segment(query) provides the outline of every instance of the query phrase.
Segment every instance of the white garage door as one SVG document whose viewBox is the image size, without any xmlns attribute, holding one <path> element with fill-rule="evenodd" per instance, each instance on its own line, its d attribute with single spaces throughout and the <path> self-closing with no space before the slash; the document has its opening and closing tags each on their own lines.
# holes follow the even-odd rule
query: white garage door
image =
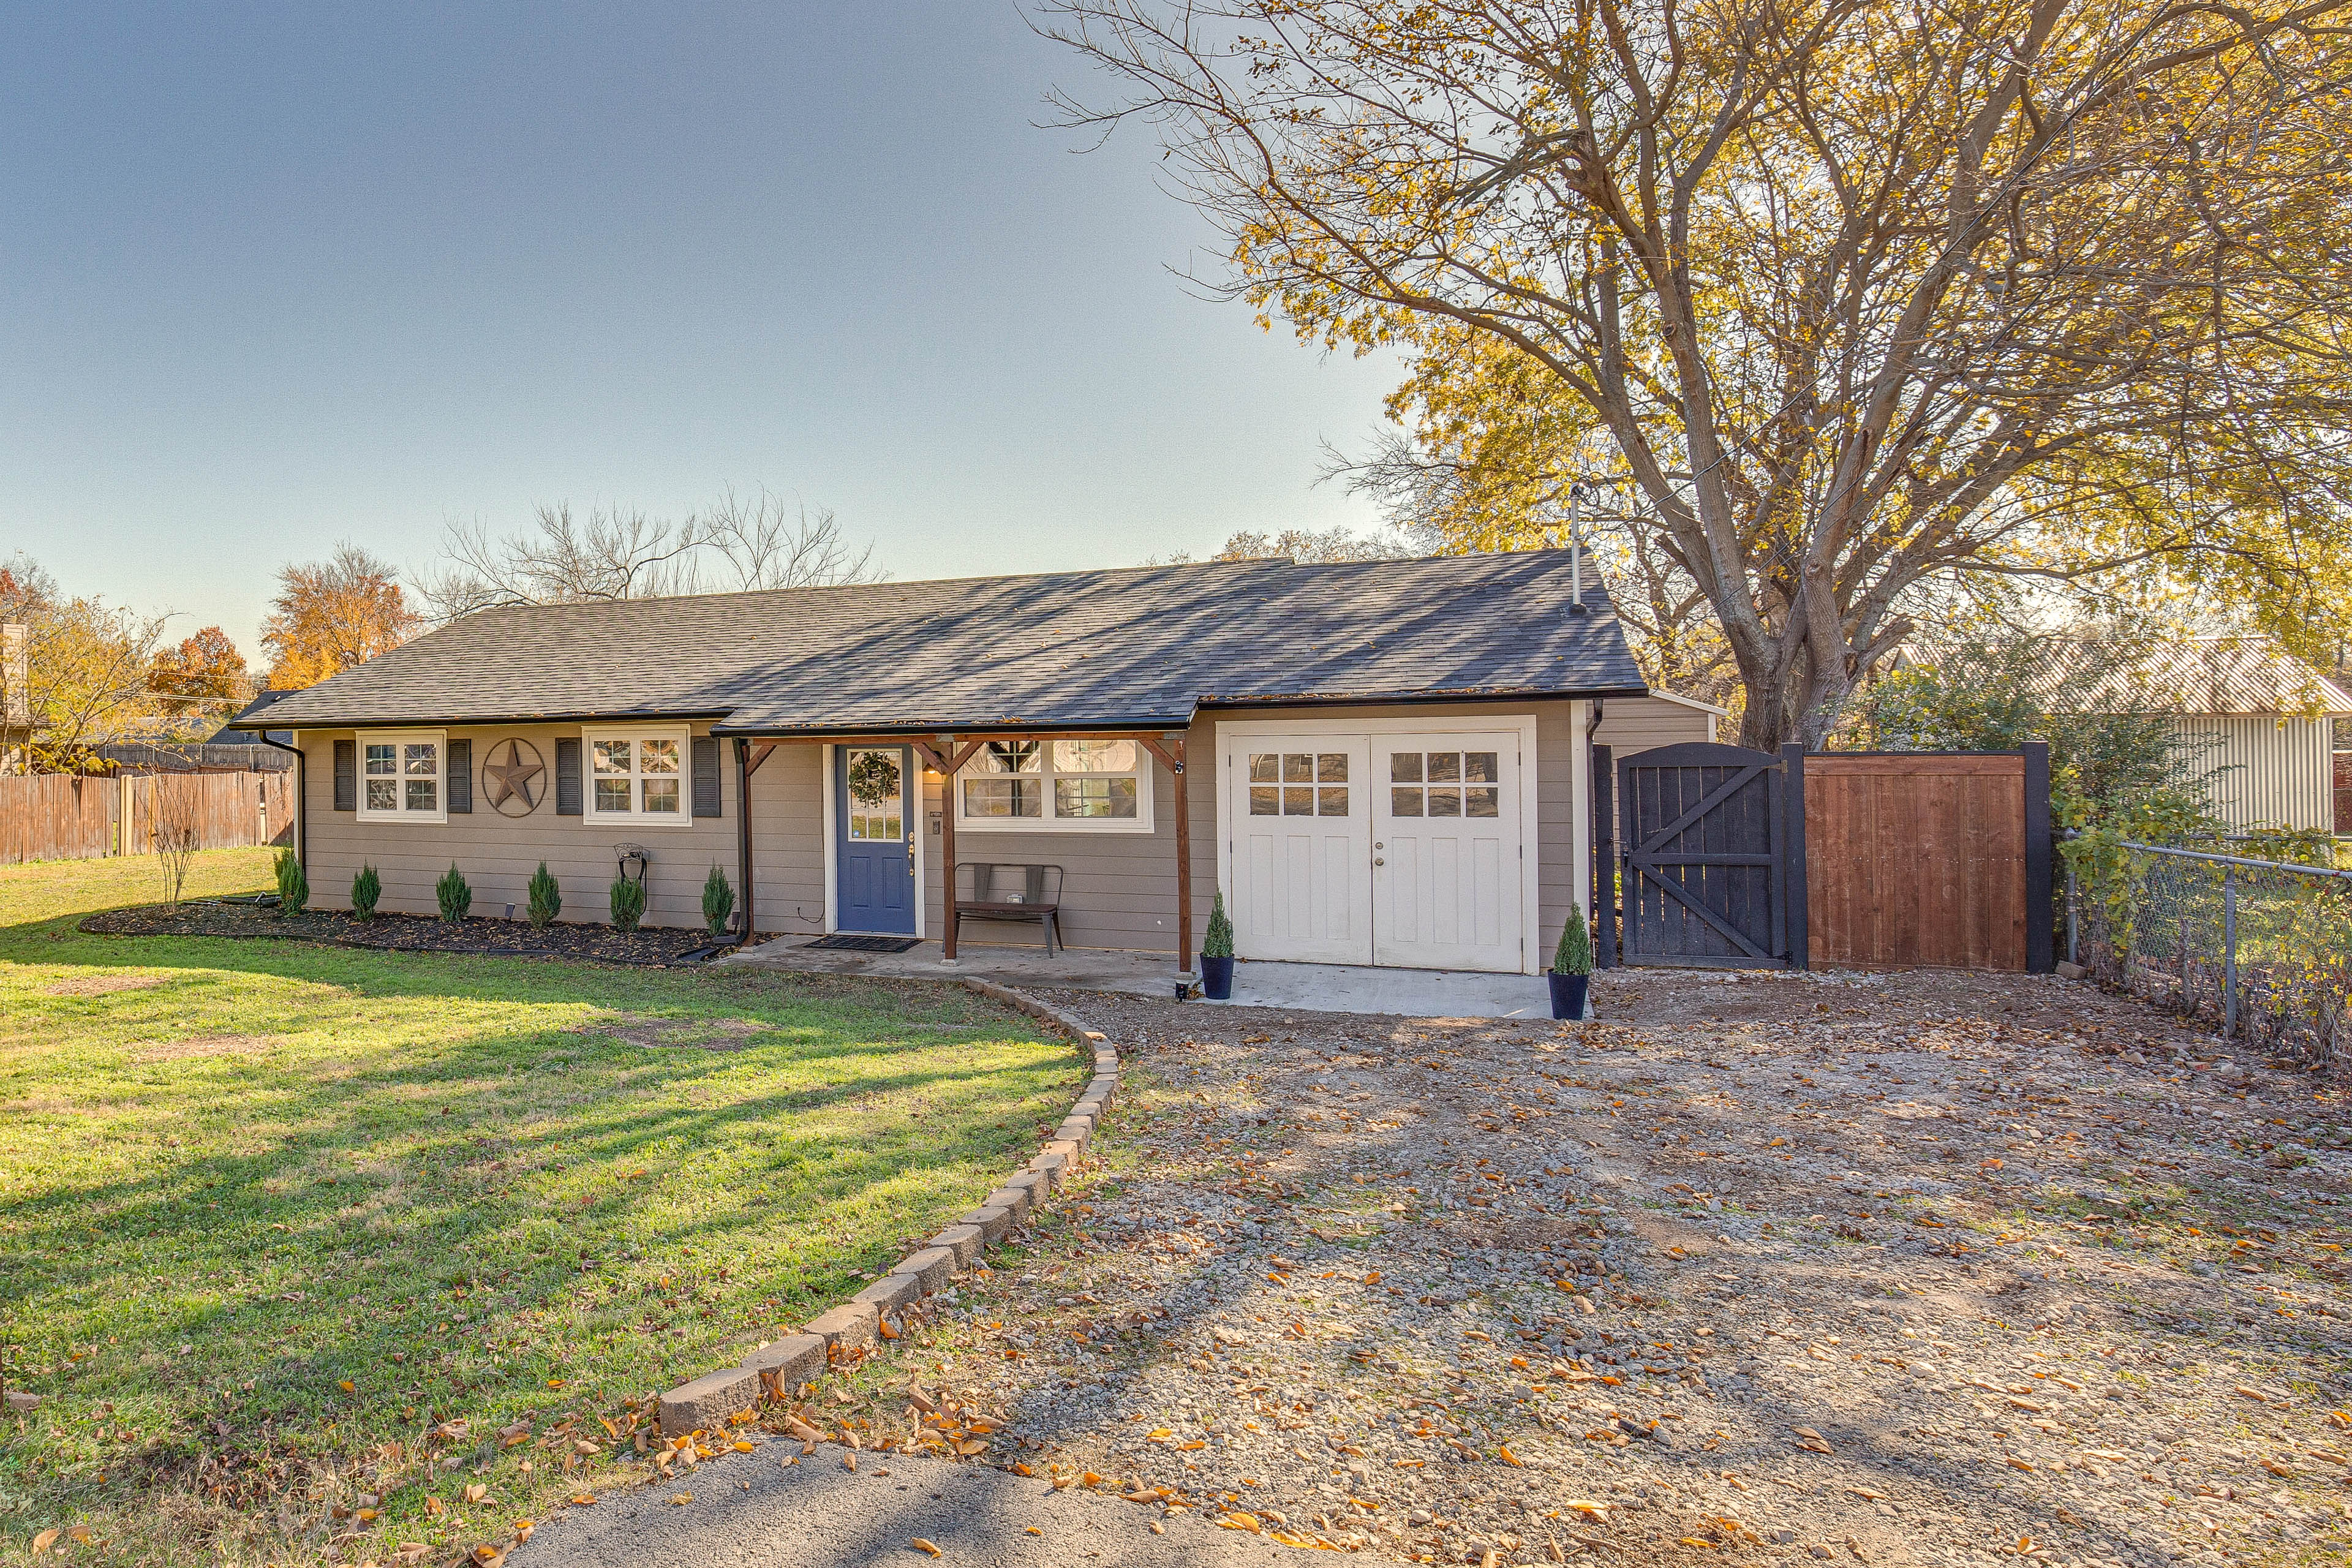
<svg viewBox="0 0 2352 1568">
<path fill-rule="evenodd" d="M 1522 966 L 1522 858 L 1517 736 L 1506 733 L 1383 736 L 1372 741 L 1378 777 L 1373 813 L 1375 963 L 1412 967 L 1518 971 Z"/>
<path fill-rule="evenodd" d="M 1524 844 L 1522 735 L 1513 731 L 1390 733 L 1236 733 L 1225 746 L 1228 897 L 1239 956 L 1257 959 L 1518 972 L 1524 967 Z"/>
</svg>

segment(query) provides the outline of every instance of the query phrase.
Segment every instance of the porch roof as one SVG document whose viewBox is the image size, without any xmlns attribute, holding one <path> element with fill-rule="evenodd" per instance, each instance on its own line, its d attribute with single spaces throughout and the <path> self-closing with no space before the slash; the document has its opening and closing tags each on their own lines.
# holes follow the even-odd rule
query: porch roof
<svg viewBox="0 0 2352 1568">
<path fill-rule="evenodd" d="M 1309 566 L 1279 560 L 828 587 L 480 611 L 270 706 L 272 727 L 311 729 L 425 722 L 479 723 L 589 719 L 712 718 L 717 732 L 782 736 L 980 729 L 1182 727 L 1200 706 L 1642 693 L 1645 689 L 1604 591 L 1589 581 L 1586 616 L 1570 616 L 1568 554 L 1555 551 Z"/>
</svg>

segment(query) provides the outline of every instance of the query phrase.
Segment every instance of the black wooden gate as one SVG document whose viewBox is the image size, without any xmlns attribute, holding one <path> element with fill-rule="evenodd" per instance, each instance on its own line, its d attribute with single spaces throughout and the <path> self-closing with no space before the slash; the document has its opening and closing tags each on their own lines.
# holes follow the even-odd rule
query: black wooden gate
<svg viewBox="0 0 2352 1568">
<path fill-rule="evenodd" d="M 1641 752 L 1615 763 L 1616 839 L 1623 963 L 1768 967 L 1803 967 L 1803 865 L 1801 759 L 1791 767 L 1780 756 L 1720 743 L 1685 743 Z"/>
</svg>

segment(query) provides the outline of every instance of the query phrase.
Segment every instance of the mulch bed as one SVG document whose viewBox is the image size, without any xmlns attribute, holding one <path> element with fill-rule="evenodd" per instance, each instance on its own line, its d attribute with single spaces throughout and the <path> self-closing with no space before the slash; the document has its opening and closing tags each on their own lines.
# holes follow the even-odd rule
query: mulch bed
<svg viewBox="0 0 2352 1568">
<path fill-rule="evenodd" d="M 80 921 L 79 930 L 94 934 L 122 936 L 182 935 L 279 939 L 357 948 L 577 960 L 633 966 L 661 967 L 676 964 L 711 942 L 700 929 L 649 928 L 625 934 L 607 925 L 560 922 L 540 930 L 522 921 L 475 918 L 455 924 L 426 917 L 381 913 L 366 921 L 335 911 L 309 911 L 283 920 L 275 908 L 201 900 L 178 906 L 146 905 L 100 912 Z"/>
</svg>

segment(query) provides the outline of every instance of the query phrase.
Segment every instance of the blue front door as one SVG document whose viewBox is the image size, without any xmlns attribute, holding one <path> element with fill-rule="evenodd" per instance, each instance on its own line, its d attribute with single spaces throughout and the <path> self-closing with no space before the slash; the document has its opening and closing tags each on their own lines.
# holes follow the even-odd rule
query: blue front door
<svg viewBox="0 0 2352 1568">
<path fill-rule="evenodd" d="M 914 815 L 907 805 L 910 757 L 908 749 L 842 746 L 835 749 L 835 798 L 838 929 L 844 931 L 913 935 L 916 931 L 912 855 Z"/>
</svg>

